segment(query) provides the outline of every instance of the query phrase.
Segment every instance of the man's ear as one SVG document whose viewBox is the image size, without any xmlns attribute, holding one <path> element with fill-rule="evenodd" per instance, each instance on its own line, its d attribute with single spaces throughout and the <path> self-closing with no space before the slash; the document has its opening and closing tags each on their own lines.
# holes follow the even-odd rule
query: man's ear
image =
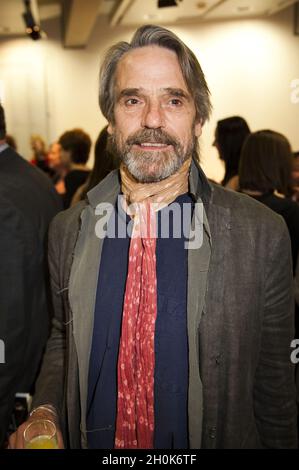
<svg viewBox="0 0 299 470">
<path fill-rule="evenodd" d="M 195 135 L 196 137 L 200 137 L 200 136 L 202 133 L 202 122 L 201 120 L 199 121 L 195 124 Z"/>
<path fill-rule="evenodd" d="M 114 129 L 112 123 L 109 123 L 107 129 L 108 134 L 113 135 L 114 131 Z"/>
</svg>

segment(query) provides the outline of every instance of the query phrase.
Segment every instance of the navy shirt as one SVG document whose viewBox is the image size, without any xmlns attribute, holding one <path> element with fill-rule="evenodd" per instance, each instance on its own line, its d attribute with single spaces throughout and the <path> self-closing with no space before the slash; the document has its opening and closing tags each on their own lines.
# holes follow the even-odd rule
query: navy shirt
<svg viewBox="0 0 299 470">
<path fill-rule="evenodd" d="M 188 448 L 188 419 L 187 412 L 188 378 L 187 302 L 187 257 L 188 251 L 184 248 L 185 240 L 181 223 L 178 233 L 173 230 L 172 218 L 170 216 L 170 238 L 162 238 L 161 233 L 161 218 L 164 212 L 175 205 L 173 204 L 158 213 L 158 235 L 156 247 L 157 293 L 157 316 L 155 334 L 155 421 L 154 448 Z M 103 243 L 96 299 L 93 337 L 89 369 L 87 415 L 86 419 L 88 444 L 90 448 L 113 448 L 116 420 L 117 398 L 117 363 L 121 330 L 121 323 L 126 280 L 130 237 L 124 238 L 112 238 L 106 237 Z M 175 202 L 179 209 L 192 202 L 190 196 L 186 194 L 177 198 Z M 131 220 L 120 210 L 120 217 L 126 218 L 125 224 Z M 188 220 L 184 230 L 187 238 L 189 225 Z"/>
</svg>

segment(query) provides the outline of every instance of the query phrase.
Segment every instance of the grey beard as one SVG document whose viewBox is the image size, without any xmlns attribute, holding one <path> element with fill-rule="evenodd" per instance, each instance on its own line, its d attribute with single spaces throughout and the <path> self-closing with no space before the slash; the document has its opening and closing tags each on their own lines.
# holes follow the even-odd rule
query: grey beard
<svg viewBox="0 0 299 470">
<path fill-rule="evenodd" d="M 162 181 L 178 171 L 178 170 L 182 165 L 185 160 L 178 157 L 176 154 L 170 159 L 167 154 L 164 158 L 163 156 L 163 152 L 160 151 L 161 156 L 153 155 L 152 153 L 146 152 L 141 153 L 137 156 L 130 151 L 123 155 L 122 161 L 127 167 L 132 176 L 138 181 L 142 183 L 150 183 Z M 146 171 L 151 165 L 155 165 L 155 160 L 158 158 L 163 159 L 163 161 L 159 167 L 159 171 L 154 173 Z"/>
<path fill-rule="evenodd" d="M 121 149 L 117 144 L 113 135 L 112 143 L 113 142 L 114 151 L 125 165 L 130 173 L 138 182 L 145 183 L 152 183 L 161 181 L 176 173 L 185 161 L 196 153 L 197 143 L 195 135 L 184 153 L 180 144 L 176 144 L 171 152 L 170 151 L 166 152 L 161 151 L 153 152 L 148 152 L 144 151 L 136 152 L 132 151 L 132 146 L 127 144 Z M 155 171 L 150 169 L 155 167 Z"/>
</svg>

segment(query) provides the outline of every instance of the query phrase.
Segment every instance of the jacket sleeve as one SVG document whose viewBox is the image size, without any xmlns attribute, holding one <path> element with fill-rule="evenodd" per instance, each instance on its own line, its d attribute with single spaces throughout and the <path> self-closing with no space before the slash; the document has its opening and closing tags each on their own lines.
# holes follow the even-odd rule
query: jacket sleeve
<svg viewBox="0 0 299 470">
<path fill-rule="evenodd" d="M 281 219 L 281 224 L 277 226 L 275 232 L 269 233 L 267 239 L 268 245 L 267 250 L 265 289 L 264 310 L 260 356 L 255 376 L 254 393 L 254 403 L 257 426 L 263 448 L 297 448 L 297 432 L 296 428 L 297 414 L 295 396 L 294 367 L 291 362 L 291 342 L 294 337 L 294 306 L 292 270 L 292 264 L 289 235 L 285 223 Z"/>
<path fill-rule="evenodd" d="M 60 228 L 61 226 L 60 214 L 54 218 L 50 226 L 48 248 L 48 257 L 51 287 L 53 313 L 51 334 L 48 341 L 40 373 L 36 384 L 36 388 L 33 403 L 33 408 L 43 404 L 51 404 L 55 407 L 59 414 L 60 418 L 64 421 L 64 386 L 66 375 L 66 325 L 67 321 L 63 301 L 63 289 L 66 287 L 61 285 L 60 275 L 61 267 L 60 247 L 62 236 Z"/>
</svg>

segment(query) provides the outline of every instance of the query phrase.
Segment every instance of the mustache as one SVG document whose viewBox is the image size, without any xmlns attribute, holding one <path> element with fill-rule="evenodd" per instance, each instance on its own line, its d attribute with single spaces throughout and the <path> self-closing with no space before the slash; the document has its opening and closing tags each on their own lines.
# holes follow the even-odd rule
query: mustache
<svg viewBox="0 0 299 470">
<path fill-rule="evenodd" d="M 139 145 L 146 142 L 159 143 L 167 145 L 171 145 L 175 147 L 179 145 L 179 142 L 173 137 L 166 132 L 160 129 L 145 129 L 136 132 L 132 135 L 126 140 L 126 144 L 131 146 L 135 144 Z"/>
</svg>

